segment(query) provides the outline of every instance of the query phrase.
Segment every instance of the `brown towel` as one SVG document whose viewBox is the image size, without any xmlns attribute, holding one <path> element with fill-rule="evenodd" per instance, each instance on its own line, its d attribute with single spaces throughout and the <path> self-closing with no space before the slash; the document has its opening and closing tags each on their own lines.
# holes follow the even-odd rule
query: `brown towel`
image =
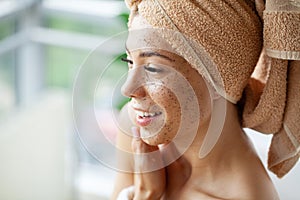
<svg viewBox="0 0 300 200">
<path fill-rule="evenodd" d="M 264 23 L 264 45 L 269 56 L 274 58 L 294 60 L 300 60 L 300 0 L 266 0 L 266 8 L 263 15 Z"/>
<path fill-rule="evenodd" d="M 161 28 L 180 32 L 184 38 L 170 37 L 165 37 L 166 40 L 173 45 L 174 50 L 188 61 L 209 81 L 214 85 L 216 90 L 229 101 L 236 103 L 241 98 L 243 90 L 247 84 L 250 76 L 256 64 L 262 48 L 262 27 L 259 18 L 250 6 L 246 3 L 242 1 L 230 0 L 224 1 L 220 0 L 216 1 L 202 0 L 193 1 L 173 0 L 137 0 L 133 1 L 127 0 L 127 5 L 131 6 L 132 13 L 130 18 L 134 17 L 136 9 L 154 28 Z M 206 57 L 206 53 L 211 58 L 213 67 L 206 63 L 204 67 L 199 61 Z M 200 54 L 201 59 L 199 59 L 199 48 L 203 48 Z M 224 18 L 225 13 L 231 13 L 226 15 L 228 18 Z M 131 19 L 128 23 L 130 27 Z M 218 74 L 215 72 L 217 67 Z"/>
<path fill-rule="evenodd" d="M 245 90 L 245 105 L 243 117 L 243 122 L 245 127 L 249 127 L 264 133 L 274 133 L 269 151 L 268 168 L 279 177 L 282 177 L 289 172 L 299 159 L 300 151 L 300 62 L 295 60 L 300 60 L 300 1 L 296 0 L 267 0 L 265 6 L 263 0 L 256 0 L 256 5 L 258 12 L 263 17 L 264 25 L 264 47 L 265 51 L 263 51 L 261 57 L 249 83 Z M 258 81 L 263 84 L 253 84 Z"/>
<path fill-rule="evenodd" d="M 172 37 L 168 35 L 163 38 L 170 43 L 177 53 L 185 58 L 201 75 L 209 81 L 222 96 L 233 103 L 237 103 L 242 97 L 244 103 L 243 118 L 243 125 L 264 133 L 274 134 L 269 154 L 269 169 L 280 177 L 286 174 L 294 165 L 299 157 L 300 127 L 300 103 L 300 86 L 297 80 L 300 80 L 299 61 L 291 61 L 300 59 L 300 11 L 299 0 L 267 0 L 265 5 L 264 0 L 169 0 L 125 0 L 131 11 L 131 18 L 138 13 L 146 19 L 153 28 L 176 31 Z"/>
<path fill-rule="evenodd" d="M 273 136 L 271 145 L 269 153 L 269 159 L 268 161 L 269 169 L 275 173 L 280 177 L 284 176 L 295 164 L 298 161 L 300 153 L 300 122 L 299 124 L 300 116 L 300 61 L 290 61 L 289 66 L 288 76 L 287 83 L 287 99 L 283 124 L 283 126 L 278 133 Z"/>
</svg>

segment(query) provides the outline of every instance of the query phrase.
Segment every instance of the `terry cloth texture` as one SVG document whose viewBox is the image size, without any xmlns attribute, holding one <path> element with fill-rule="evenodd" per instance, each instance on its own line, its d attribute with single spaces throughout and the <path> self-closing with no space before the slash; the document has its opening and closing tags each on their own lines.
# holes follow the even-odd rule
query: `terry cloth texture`
<svg viewBox="0 0 300 200">
<path fill-rule="evenodd" d="M 300 126 L 300 84 L 296 82 L 300 79 L 299 62 L 300 45 L 300 3 L 296 0 L 267 0 L 265 5 L 264 0 L 160 0 L 125 0 L 131 11 L 131 19 L 137 12 L 146 19 L 153 28 L 171 30 L 180 33 L 181 37 L 176 34 L 165 39 L 169 42 L 179 55 L 183 56 L 201 75 L 209 81 L 222 96 L 233 103 L 242 102 L 244 106 L 243 115 L 243 126 L 251 128 L 267 134 L 274 134 L 269 153 L 269 169 L 280 177 L 284 176 L 294 165 L 299 158 Z M 202 58 L 212 60 L 204 63 Z M 199 52 L 206 55 L 199 56 Z"/>
<path fill-rule="evenodd" d="M 283 59 L 300 60 L 300 0 L 266 0 L 266 8 L 263 15 L 264 21 L 264 45 L 266 49 L 267 54 L 272 57 Z"/>
</svg>

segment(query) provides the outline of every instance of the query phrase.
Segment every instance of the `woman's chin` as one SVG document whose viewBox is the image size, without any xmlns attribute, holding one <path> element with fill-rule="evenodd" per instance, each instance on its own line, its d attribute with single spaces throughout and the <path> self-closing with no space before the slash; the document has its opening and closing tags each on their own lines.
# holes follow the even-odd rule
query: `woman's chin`
<svg viewBox="0 0 300 200">
<path fill-rule="evenodd" d="M 166 134 L 161 131 L 157 133 L 153 133 L 148 130 L 146 130 L 142 128 L 141 131 L 141 139 L 147 144 L 153 146 L 157 146 L 163 144 L 169 143 L 171 140 L 171 138 Z"/>
</svg>

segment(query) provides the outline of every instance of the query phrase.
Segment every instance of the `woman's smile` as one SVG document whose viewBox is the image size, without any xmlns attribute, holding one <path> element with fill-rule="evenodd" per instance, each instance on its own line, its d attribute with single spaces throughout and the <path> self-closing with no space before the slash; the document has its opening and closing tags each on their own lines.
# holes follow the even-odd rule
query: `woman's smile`
<svg viewBox="0 0 300 200">
<path fill-rule="evenodd" d="M 163 127 L 164 121 L 164 112 L 162 112 L 160 107 L 152 102 L 152 106 L 146 106 L 142 107 L 139 103 L 139 106 L 134 103 L 135 102 L 137 103 L 136 99 L 133 99 L 131 107 L 133 112 L 132 111 L 133 116 L 132 117 L 135 124 L 141 128 L 142 135 L 140 136 L 145 139 L 154 135 Z M 149 103 L 150 99 L 148 102 Z"/>
<path fill-rule="evenodd" d="M 145 127 L 151 124 L 152 121 L 156 119 L 156 118 L 162 114 L 163 113 L 159 111 L 157 112 L 146 112 L 138 110 L 135 110 L 136 116 L 136 123 L 140 126 Z"/>
</svg>

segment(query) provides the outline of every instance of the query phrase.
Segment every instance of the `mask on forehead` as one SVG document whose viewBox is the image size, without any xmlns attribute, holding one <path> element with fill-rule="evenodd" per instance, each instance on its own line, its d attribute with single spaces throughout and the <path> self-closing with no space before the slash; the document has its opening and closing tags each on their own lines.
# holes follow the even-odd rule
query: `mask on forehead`
<svg viewBox="0 0 300 200">
<path fill-rule="evenodd" d="M 144 17 L 137 13 L 135 13 L 133 17 L 132 15 L 131 22 L 129 28 L 129 33 L 126 44 L 127 47 L 130 52 L 137 50 L 144 49 L 151 49 L 162 50 L 175 53 L 170 44 L 162 37 L 164 30 L 160 29 L 154 28 L 148 23 Z"/>
</svg>

